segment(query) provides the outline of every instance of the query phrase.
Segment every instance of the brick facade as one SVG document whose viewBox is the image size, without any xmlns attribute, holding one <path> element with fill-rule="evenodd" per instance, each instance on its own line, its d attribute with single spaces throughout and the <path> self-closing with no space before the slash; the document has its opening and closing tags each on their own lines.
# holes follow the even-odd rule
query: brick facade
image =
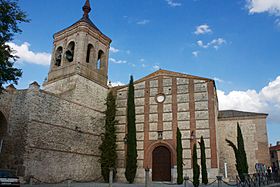
<svg viewBox="0 0 280 187">
<path fill-rule="evenodd" d="M 215 91 L 213 85 L 208 89 L 209 85 L 213 84 L 212 80 L 162 70 L 156 72 L 135 82 L 136 125 L 138 145 L 142 146 L 137 147 L 138 153 L 138 172 L 136 176 L 136 181 L 140 182 L 144 182 L 144 169 L 148 168 L 152 171 L 152 157 L 153 151 L 156 147 L 161 146 L 168 148 L 171 154 L 172 181 L 176 181 L 176 136 L 177 126 L 181 130 L 182 134 L 184 173 L 192 176 L 191 156 L 193 144 L 202 136 L 204 137 L 206 144 L 207 165 L 209 169 L 210 176 L 215 177 L 218 173 L 217 156 L 216 133 L 216 122 L 213 116 L 213 121 L 209 120 L 209 109 L 215 111 L 217 107 L 214 101 L 209 105 L 209 97 L 208 90 L 212 89 L 212 96 Z M 127 86 L 124 86 L 116 88 L 117 104 L 117 119 L 119 123 L 117 127 L 119 133 L 117 135 L 119 140 L 118 145 L 124 144 L 123 139 L 125 135 L 126 117 Z M 125 153 L 125 146 L 120 146 L 124 149 L 118 149 L 119 161 L 117 177 L 119 181 L 125 181 L 124 174 L 125 164 L 123 160 Z M 156 99 L 159 94 L 165 97 L 163 102 L 158 102 Z M 192 139 L 192 133 L 195 137 Z M 199 146 L 198 153 L 200 153 Z"/>
</svg>

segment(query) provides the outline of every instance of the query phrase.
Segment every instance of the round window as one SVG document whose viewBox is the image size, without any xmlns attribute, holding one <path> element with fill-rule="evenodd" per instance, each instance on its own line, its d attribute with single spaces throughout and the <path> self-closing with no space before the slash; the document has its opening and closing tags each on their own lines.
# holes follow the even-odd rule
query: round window
<svg viewBox="0 0 280 187">
<path fill-rule="evenodd" d="M 163 94 L 158 94 L 156 97 L 156 101 L 159 103 L 163 103 L 165 100 L 165 95 Z"/>
</svg>

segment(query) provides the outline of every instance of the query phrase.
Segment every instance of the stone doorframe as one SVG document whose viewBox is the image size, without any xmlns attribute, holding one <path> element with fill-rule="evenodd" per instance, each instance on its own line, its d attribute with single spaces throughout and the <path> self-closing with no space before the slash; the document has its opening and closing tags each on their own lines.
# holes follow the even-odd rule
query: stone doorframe
<svg viewBox="0 0 280 187">
<path fill-rule="evenodd" d="M 147 168 L 152 169 L 152 161 L 153 151 L 156 147 L 161 146 L 165 147 L 170 151 L 171 155 L 171 168 L 173 168 L 176 164 L 177 163 L 176 158 L 176 150 L 172 144 L 170 142 L 162 140 L 159 140 L 155 142 L 150 144 L 145 150 L 144 164 L 144 168 Z"/>
</svg>

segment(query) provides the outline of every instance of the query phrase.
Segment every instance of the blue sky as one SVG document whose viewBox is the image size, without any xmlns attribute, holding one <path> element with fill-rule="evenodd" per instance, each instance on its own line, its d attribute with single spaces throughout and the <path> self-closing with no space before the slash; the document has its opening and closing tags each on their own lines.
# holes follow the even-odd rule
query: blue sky
<svg viewBox="0 0 280 187">
<path fill-rule="evenodd" d="M 280 137 L 280 74 L 279 70 L 280 60 L 280 0 L 237 0 L 233 1 L 207 0 L 91 0 L 92 9 L 90 17 L 100 30 L 113 40 L 110 53 L 109 78 L 112 82 L 118 84 L 127 83 L 131 73 L 136 80 L 160 68 L 215 79 L 216 81 L 219 98 L 220 109 L 235 109 L 269 113 L 268 124 L 269 142 L 274 144 Z M 17 52 L 21 59 L 15 66 L 22 68 L 24 73 L 17 88 L 26 88 L 30 82 L 36 80 L 41 84 L 47 75 L 50 55 L 52 50 L 53 34 L 69 26 L 81 18 L 82 14 L 81 8 L 86 0 L 19 0 L 19 5 L 28 15 L 31 20 L 30 23 L 20 25 L 24 33 L 16 36 L 11 45 Z"/>
</svg>

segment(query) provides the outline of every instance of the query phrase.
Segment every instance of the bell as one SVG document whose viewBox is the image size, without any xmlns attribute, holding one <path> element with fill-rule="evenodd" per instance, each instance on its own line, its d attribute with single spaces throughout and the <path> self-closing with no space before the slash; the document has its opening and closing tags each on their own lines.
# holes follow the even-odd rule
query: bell
<svg viewBox="0 0 280 187">
<path fill-rule="evenodd" d="M 67 50 L 65 54 L 66 59 L 70 62 L 74 61 L 73 60 L 73 52 L 69 50 Z"/>
<path fill-rule="evenodd" d="M 55 64 L 56 66 L 60 66 L 61 64 L 61 54 L 60 54 L 56 56 L 55 60 Z"/>
</svg>

